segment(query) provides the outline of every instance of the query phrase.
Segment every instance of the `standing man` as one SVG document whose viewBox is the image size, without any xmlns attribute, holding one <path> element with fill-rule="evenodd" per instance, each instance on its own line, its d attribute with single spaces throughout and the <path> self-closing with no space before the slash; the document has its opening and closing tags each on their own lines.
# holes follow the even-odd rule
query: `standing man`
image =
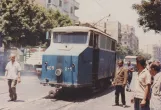
<svg viewBox="0 0 161 110">
<path fill-rule="evenodd" d="M 118 66 L 115 76 L 113 84 L 112 82 L 113 86 L 115 86 L 116 91 L 115 92 L 115 105 L 113 106 L 119 106 L 119 95 L 121 92 L 121 96 L 123 107 L 125 108 L 126 107 L 125 94 L 125 88 L 127 81 L 128 74 L 128 70 L 124 67 L 123 66 L 123 60 L 119 60 L 118 62 Z"/>
<path fill-rule="evenodd" d="M 11 61 L 7 63 L 5 70 L 6 70 L 5 75 L 5 76 L 8 81 L 9 91 L 10 101 L 16 101 L 17 100 L 16 87 L 17 82 L 20 83 L 21 82 L 20 75 L 21 68 L 19 63 L 16 61 L 15 60 L 15 56 L 16 55 L 12 54 L 10 56 Z"/>
<path fill-rule="evenodd" d="M 151 87 L 151 94 L 150 105 L 150 109 L 153 110 L 160 110 L 161 108 L 161 76 L 160 67 L 161 69 L 160 64 L 156 63 L 158 62 L 153 62 L 150 66 L 149 70 L 150 70 L 151 75 L 154 77 L 154 81 Z"/>
<path fill-rule="evenodd" d="M 132 102 L 134 102 L 134 110 L 150 110 L 149 105 L 150 90 L 151 80 L 151 76 L 149 72 L 146 67 L 146 61 L 144 57 L 140 56 L 139 55 L 136 59 L 136 63 L 138 64 L 136 64 L 138 71 L 138 73 L 136 77 L 135 88 L 134 95 L 131 101 Z"/>
<path fill-rule="evenodd" d="M 131 91 L 130 86 L 133 74 L 134 70 L 133 66 L 131 65 L 131 61 L 128 61 L 127 65 L 128 73 L 128 79 L 126 91 L 130 91 L 129 92 Z"/>
</svg>

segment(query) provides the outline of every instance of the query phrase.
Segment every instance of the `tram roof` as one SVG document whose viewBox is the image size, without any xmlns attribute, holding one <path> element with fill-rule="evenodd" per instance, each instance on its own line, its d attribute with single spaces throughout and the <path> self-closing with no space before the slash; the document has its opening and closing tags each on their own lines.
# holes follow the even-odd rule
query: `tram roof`
<svg viewBox="0 0 161 110">
<path fill-rule="evenodd" d="M 65 27 L 58 27 L 53 29 L 53 32 L 86 32 L 93 31 L 98 32 L 105 35 L 110 37 L 111 39 L 111 35 L 103 32 L 97 29 L 92 28 L 83 26 L 67 26 Z M 112 39 L 113 39 L 113 38 L 112 37 Z"/>
</svg>

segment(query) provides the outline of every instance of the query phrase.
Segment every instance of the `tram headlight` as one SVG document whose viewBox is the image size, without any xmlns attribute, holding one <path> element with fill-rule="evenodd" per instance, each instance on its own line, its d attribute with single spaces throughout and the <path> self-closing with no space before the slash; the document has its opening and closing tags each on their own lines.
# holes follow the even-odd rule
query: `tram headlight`
<svg viewBox="0 0 161 110">
<path fill-rule="evenodd" d="M 62 70 L 60 69 L 56 69 L 55 74 L 57 75 L 55 76 L 60 76 L 62 74 Z"/>
</svg>

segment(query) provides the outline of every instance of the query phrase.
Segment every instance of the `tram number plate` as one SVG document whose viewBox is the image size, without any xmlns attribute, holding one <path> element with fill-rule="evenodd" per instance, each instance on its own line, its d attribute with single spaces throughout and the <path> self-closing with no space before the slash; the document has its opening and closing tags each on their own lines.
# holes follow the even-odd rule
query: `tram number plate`
<svg viewBox="0 0 161 110">
<path fill-rule="evenodd" d="M 54 70 L 54 66 L 47 66 L 47 70 Z"/>
</svg>

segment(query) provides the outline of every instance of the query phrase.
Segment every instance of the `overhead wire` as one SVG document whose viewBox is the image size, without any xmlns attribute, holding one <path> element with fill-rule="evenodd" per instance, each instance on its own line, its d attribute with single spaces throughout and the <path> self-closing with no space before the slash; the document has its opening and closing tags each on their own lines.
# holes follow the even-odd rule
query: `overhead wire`
<svg viewBox="0 0 161 110">
<path fill-rule="evenodd" d="M 98 25 L 99 22 L 106 18 L 110 16 L 110 14 L 107 16 L 106 16 L 97 22 L 93 24 L 94 26 Z M 96 0 L 93 0 L 103 9 L 106 13 L 106 9 Z"/>
<path fill-rule="evenodd" d="M 93 0 L 102 8 L 105 12 L 105 8 L 96 0 Z"/>
</svg>

